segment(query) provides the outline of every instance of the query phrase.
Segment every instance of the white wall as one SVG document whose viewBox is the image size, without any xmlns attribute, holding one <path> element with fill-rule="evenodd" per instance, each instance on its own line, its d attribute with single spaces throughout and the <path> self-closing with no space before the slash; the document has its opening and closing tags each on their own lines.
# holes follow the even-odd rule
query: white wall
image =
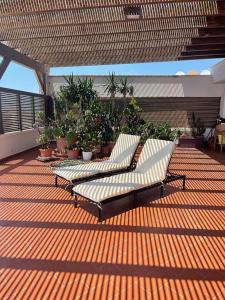
<svg viewBox="0 0 225 300">
<path fill-rule="evenodd" d="M 200 75 L 191 76 L 185 75 L 187 76 L 126 76 L 128 80 L 134 87 L 136 97 L 221 97 L 224 92 L 225 83 L 215 84 L 211 75 L 206 76 Z M 94 85 L 100 97 L 105 97 L 108 95 L 104 92 L 105 88 L 106 76 L 79 76 L 79 78 L 86 77 L 94 79 Z M 65 78 L 62 76 L 49 76 L 49 91 L 51 95 L 55 93 L 56 94 L 60 87 L 65 84 Z"/>
<path fill-rule="evenodd" d="M 223 60 L 218 63 L 212 66 L 212 74 L 214 82 L 221 83 L 225 83 L 225 60 Z"/>
<path fill-rule="evenodd" d="M 224 89 L 223 93 L 221 97 L 220 114 L 223 117 L 225 117 L 225 60 L 222 61 L 216 64 L 212 67 L 212 74 L 214 82 L 217 83 L 221 84 L 222 82 L 224 85 Z"/>
<path fill-rule="evenodd" d="M 7 157 L 21 152 L 32 148 L 36 146 L 37 146 L 36 140 L 37 136 L 37 132 L 35 129 L 31 129 L 25 131 L 8 133 L 0 135 L 0 159 L 6 158 Z"/>
</svg>

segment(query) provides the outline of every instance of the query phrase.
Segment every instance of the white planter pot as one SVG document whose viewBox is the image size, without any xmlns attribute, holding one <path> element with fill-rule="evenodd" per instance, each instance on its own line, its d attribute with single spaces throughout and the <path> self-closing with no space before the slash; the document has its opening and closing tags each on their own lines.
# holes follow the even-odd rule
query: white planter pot
<svg viewBox="0 0 225 300">
<path fill-rule="evenodd" d="M 91 160 L 92 156 L 92 152 L 88 152 L 82 151 L 83 160 L 87 161 L 90 160 Z"/>
</svg>

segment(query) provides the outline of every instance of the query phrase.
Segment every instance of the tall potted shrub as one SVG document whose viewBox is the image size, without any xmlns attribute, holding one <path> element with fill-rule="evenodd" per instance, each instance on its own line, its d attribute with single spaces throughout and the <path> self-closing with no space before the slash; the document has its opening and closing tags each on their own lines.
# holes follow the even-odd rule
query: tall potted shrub
<svg viewBox="0 0 225 300">
<path fill-rule="evenodd" d="M 41 146 L 40 150 L 39 148 L 40 156 L 45 157 L 50 157 L 52 153 L 52 149 L 50 147 L 50 143 L 53 137 L 51 123 L 51 119 L 46 119 L 45 117 L 45 113 L 41 111 L 39 112 L 37 112 L 35 118 L 36 122 L 33 125 L 34 128 L 37 128 L 38 133 L 38 137 L 36 140 L 37 143 L 41 145 Z"/>
<path fill-rule="evenodd" d="M 66 138 L 67 133 L 70 132 L 70 135 L 74 133 L 74 140 L 75 138 L 76 125 L 75 114 L 74 115 L 73 111 L 70 110 L 66 115 L 64 119 L 55 121 L 53 129 L 54 136 L 56 140 L 57 148 L 58 152 L 61 154 L 65 154 L 66 152 L 67 141 Z M 75 139 L 74 141 L 70 141 L 71 143 L 75 143 Z"/>
<path fill-rule="evenodd" d="M 130 103 L 128 103 L 123 112 L 124 119 L 123 120 L 122 132 L 130 134 L 139 134 L 140 125 L 145 123 L 143 119 L 141 117 L 142 108 L 139 105 L 137 101 L 134 97 L 132 97 Z"/>
<path fill-rule="evenodd" d="M 80 146 L 79 148 L 79 142 L 77 138 L 77 136 L 73 129 L 70 129 L 66 134 L 66 144 L 67 142 L 66 150 L 68 158 L 71 158 L 76 159 L 79 155 Z"/>
<path fill-rule="evenodd" d="M 83 160 L 88 161 L 86 160 L 91 160 L 93 152 L 92 151 L 96 144 L 96 140 L 93 137 L 92 133 L 91 132 L 87 132 L 84 134 L 83 135 L 81 143 L 82 153 Z"/>
<path fill-rule="evenodd" d="M 41 148 L 39 150 L 41 158 L 42 157 L 51 157 L 52 153 L 52 149 L 50 148 L 50 144 L 52 137 L 52 131 L 50 127 L 48 128 L 46 127 L 39 135 L 36 141 L 37 141 L 38 144 L 41 144 Z"/>
<path fill-rule="evenodd" d="M 55 123 L 53 130 L 53 134 L 55 138 L 56 142 L 57 148 L 58 153 L 63 154 L 67 153 L 66 152 L 66 142 L 65 135 L 66 137 L 66 132 L 65 128 L 64 123 L 63 121 L 59 121 Z"/>
</svg>

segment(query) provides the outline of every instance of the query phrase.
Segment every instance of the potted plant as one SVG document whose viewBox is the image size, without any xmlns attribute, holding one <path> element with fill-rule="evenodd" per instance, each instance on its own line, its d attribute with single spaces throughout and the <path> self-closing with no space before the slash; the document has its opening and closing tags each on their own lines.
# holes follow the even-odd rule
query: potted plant
<svg viewBox="0 0 225 300">
<path fill-rule="evenodd" d="M 132 134 L 134 135 L 139 134 L 139 130 L 140 126 L 144 124 L 145 122 L 141 117 L 142 108 L 140 107 L 138 102 L 137 101 L 134 97 L 132 97 L 130 102 L 128 103 L 123 111 L 123 116 L 124 116 L 122 129 L 121 129 L 123 133 Z"/>
<path fill-rule="evenodd" d="M 66 152 L 66 142 L 64 128 L 63 129 L 64 125 L 60 123 L 62 122 L 58 122 L 53 129 L 53 134 L 56 140 L 57 150 L 60 154 L 65 154 Z"/>
<path fill-rule="evenodd" d="M 178 146 L 179 144 L 179 140 L 181 135 L 181 131 L 178 129 L 174 129 L 171 134 L 172 137 L 175 144 L 176 145 Z"/>
<path fill-rule="evenodd" d="M 76 140 L 76 134 L 73 129 L 70 129 L 66 134 L 66 145 L 67 143 L 66 150 L 68 158 L 71 158 L 76 159 L 79 155 L 79 150 L 80 150 L 78 145 L 78 140 Z"/>
<path fill-rule="evenodd" d="M 41 133 L 40 132 L 36 141 L 37 141 L 38 144 L 41 144 L 41 148 L 39 149 L 41 158 L 42 157 L 51 157 L 52 151 L 51 147 L 50 149 L 50 144 L 52 136 L 52 132 L 51 128 L 46 127 Z"/>
<path fill-rule="evenodd" d="M 96 140 L 93 137 L 91 132 L 86 132 L 82 137 L 81 147 L 82 151 L 82 154 L 83 160 L 88 161 L 86 160 L 91 160 L 93 152 L 92 154 L 92 151 L 93 149 L 96 144 Z"/>
<path fill-rule="evenodd" d="M 56 140 L 57 147 L 57 151 L 61 154 L 65 154 L 66 152 L 67 141 L 66 136 L 68 132 L 72 133 L 72 135 L 74 131 L 75 133 L 76 127 L 75 115 L 74 112 L 70 110 L 66 115 L 64 119 L 60 120 L 57 120 L 54 124 L 53 129 L 53 133 Z M 75 143 L 75 137 L 74 135 L 74 140 L 71 140 L 70 143 Z"/>
</svg>

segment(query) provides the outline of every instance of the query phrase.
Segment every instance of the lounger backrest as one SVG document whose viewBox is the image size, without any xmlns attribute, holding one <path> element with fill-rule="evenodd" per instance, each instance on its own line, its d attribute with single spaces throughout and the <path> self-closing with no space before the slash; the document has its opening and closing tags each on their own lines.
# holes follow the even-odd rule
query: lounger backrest
<svg viewBox="0 0 225 300">
<path fill-rule="evenodd" d="M 123 166 L 129 166 L 140 140 L 140 136 L 125 134 L 120 134 L 118 138 L 111 154 L 109 158 L 110 161 L 113 162 L 121 164 Z"/>
<path fill-rule="evenodd" d="M 157 181 L 161 181 L 164 180 L 167 172 L 168 165 L 174 149 L 174 143 L 169 141 L 154 139 L 148 139 L 145 144 L 142 150 L 136 167 L 135 172 L 143 173 L 147 175 L 153 179 Z"/>
</svg>

